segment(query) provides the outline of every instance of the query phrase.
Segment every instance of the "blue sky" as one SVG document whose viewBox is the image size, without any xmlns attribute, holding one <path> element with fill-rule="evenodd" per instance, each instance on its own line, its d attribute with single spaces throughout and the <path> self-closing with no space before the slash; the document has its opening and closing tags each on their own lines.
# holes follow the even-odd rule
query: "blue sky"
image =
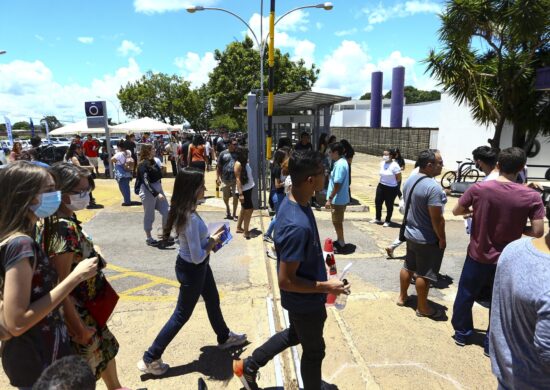
<svg viewBox="0 0 550 390">
<path fill-rule="evenodd" d="M 92 1 L 70 0 L 3 0 L 0 4 L 0 50 L 7 50 L 6 54 L 0 56 L 0 123 L 6 115 L 12 122 L 32 117 L 35 121 L 44 115 L 55 115 L 66 122 L 83 119 L 83 102 L 100 96 L 108 100 L 109 115 L 116 119 L 117 92 L 120 86 L 137 79 L 148 70 L 181 75 L 197 86 L 206 81 L 209 71 L 216 65 L 212 54 L 215 49 L 223 49 L 230 41 L 242 39 L 247 32 L 245 26 L 235 18 L 221 12 L 207 11 L 189 14 L 184 9 L 192 4 L 226 8 L 240 15 L 259 33 L 260 17 L 260 0 L 98 0 Z M 430 48 L 437 46 L 437 33 L 440 23 L 437 15 L 444 3 L 438 0 L 333 0 L 334 10 L 310 9 L 294 12 L 277 25 L 275 45 L 295 58 L 302 58 L 308 63 L 314 63 L 322 70 L 314 90 L 348 96 L 357 97 L 370 89 L 370 73 L 375 70 L 383 70 L 385 89 L 391 86 L 391 68 L 398 65 L 406 66 L 406 83 L 425 89 L 435 87 L 436 82 L 424 74 L 425 67 L 421 62 Z M 277 15 L 297 7 L 317 3 L 304 0 L 277 0 Z M 269 10 L 269 0 L 264 3 L 265 16 Z M 267 31 L 267 17 L 264 24 Z"/>
</svg>

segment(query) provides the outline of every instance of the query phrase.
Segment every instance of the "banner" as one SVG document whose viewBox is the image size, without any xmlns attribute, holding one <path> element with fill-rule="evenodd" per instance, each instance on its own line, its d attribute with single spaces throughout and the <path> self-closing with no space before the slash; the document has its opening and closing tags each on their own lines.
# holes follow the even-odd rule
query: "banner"
<svg viewBox="0 0 550 390">
<path fill-rule="evenodd" d="M 13 147 L 13 141 L 12 128 L 10 120 L 5 116 L 4 116 L 8 139 L 11 148 L 12 145 Z"/>
<path fill-rule="evenodd" d="M 47 120 L 44 120 L 44 122 L 46 133 L 46 137 L 49 143 L 50 141 L 49 128 Z"/>
<path fill-rule="evenodd" d="M 34 137 L 35 135 L 35 130 L 34 125 L 31 117 L 30 119 L 29 117 L 30 121 L 29 121 L 31 133 L 31 137 Z"/>
</svg>

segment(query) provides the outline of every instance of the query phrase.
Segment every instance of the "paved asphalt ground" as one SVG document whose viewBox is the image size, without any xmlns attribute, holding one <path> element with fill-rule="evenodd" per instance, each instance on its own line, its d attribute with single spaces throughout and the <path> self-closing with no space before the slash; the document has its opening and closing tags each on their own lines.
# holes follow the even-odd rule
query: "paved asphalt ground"
<svg viewBox="0 0 550 390">
<path fill-rule="evenodd" d="M 195 389 L 198 378 L 203 378 L 210 389 L 240 389 L 240 382 L 231 375 L 232 358 L 247 356 L 275 331 L 285 327 L 285 313 L 281 310 L 276 279 L 275 262 L 264 255 L 269 246 L 262 241 L 260 233 L 266 229 L 270 219 L 265 211 L 256 211 L 251 222 L 258 237 L 248 240 L 237 234 L 232 242 L 211 257 L 211 265 L 220 291 L 222 310 L 231 330 L 247 333 L 250 344 L 242 350 L 224 352 L 217 349 L 215 336 L 209 325 L 204 306 L 200 301 L 192 317 L 165 352 L 163 359 L 173 367 L 163 378 L 142 377 L 136 368 L 136 363 L 169 317 L 175 304 L 178 288 L 174 270 L 177 247 L 162 250 L 146 246 L 142 225 L 143 212 L 141 206 L 123 208 L 116 183 L 110 180 L 98 180 L 95 195 L 106 209 L 80 212 L 79 217 L 85 221 L 85 229 L 101 248 L 109 263 L 106 273 L 121 297 L 109 326 L 121 344 L 117 362 L 122 385 L 135 389 Z M 433 304 L 446 309 L 447 319 L 439 321 L 415 317 L 414 306 L 401 308 L 395 305 L 402 259 L 388 259 L 383 249 L 398 236 L 398 226 L 387 228 L 369 223 L 373 216 L 372 212 L 359 211 L 346 213 L 345 232 L 347 241 L 357 246 L 354 254 L 336 257 L 340 271 L 348 262 L 354 262 L 349 279 L 353 292 L 344 311 L 329 309 L 325 332 L 327 351 L 323 366 L 323 378 L 341 389 L 404 389 L 413 388 L 436 389 L 490 389 L 496 387 L 488 358 L 484 357 L 481 343 L 488 319 L 487 310 L 477 305 L 474 309 L 475 327 L 480 330 L 470 344 L 460 349 L 452 340 L 451 311 L 468 241 L 462 219 L 451 217 L 450 212 L 456 200 L 451 198 L 446 209 L 448 246 L 441 271 L 448 278 L 429 293 Z M 298 349 L 283 354 L 261 370 L 260 386 L 267 389 L 296 389 L 298 385 Z M 358 153 L 353 164 L 352 194 L 362 205 L 371 207 L 378 178 L 378 158 Z M 198 209 L 206 222 L 220 222 L 225 214 L 222 200 L 214 197 L 214 172 L 207 174 L 208 201 Z M 315 211 L 321 239 L 335 236 L 328 211 Z M 162 184 L 169 195 L 172 191 L 173 179 L 165 179 Z M 0 388 L 8 388 L 5 376 L 0 374 Z M 404 256 L 404 245 L 395 251 L 397 256 Z M 394 217 L 397 224 L 401 217 L 396 208 Z M 231 221 L 231 230 L 235 230 L 236 223 Z M 105 388 L 100 380 L 98 388 Z M 414 286 L 408 292 L 414 295 Z M 157 214 L 156 229 L 160 219 Z"/>
</svg>

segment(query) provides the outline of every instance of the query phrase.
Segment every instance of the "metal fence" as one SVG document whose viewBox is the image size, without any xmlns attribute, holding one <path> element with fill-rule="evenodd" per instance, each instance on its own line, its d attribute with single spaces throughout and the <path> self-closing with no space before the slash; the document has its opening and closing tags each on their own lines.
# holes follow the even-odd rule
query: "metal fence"
<svg viewBox="0 0 550 390">
<path fill-rule="evenodd" d="M 438 129 L 430 128 L 381 128 L 359 127 L 331 127 L 331 134 L 335 135 L 338 139 L 344 139 L 348 140 L 357 152 L 361 152 L 373 155 L 381 155 L 384 149 L 393 147 L 399 148 L 403 157 L 407 159 L 416 160 L 420 151 L 430 148 L 431 141 L 437 133 Z"/>
</svg>

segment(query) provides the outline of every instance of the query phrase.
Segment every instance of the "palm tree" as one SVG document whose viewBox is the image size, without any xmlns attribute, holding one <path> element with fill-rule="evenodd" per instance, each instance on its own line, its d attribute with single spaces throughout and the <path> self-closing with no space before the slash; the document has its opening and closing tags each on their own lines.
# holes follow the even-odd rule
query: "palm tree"
<svg viewBox="0 0 550 390">
<path fill-rule="evenodd" d="M 548 92 L 536 92 L 534 88 L 536 68 L 550 64 L 550 0 L 452 0 L 447 2 L 445 11 L 440 16 L 442 23 L 439 33 L 441 51 L 431 50 L 427 59 L 427 72 L 439 80 L 444 89 L 460 103 L 469 102 L 474 119 L 483 124 L 494 124 L 495 132 L 490 144 L 494 147 L 499 147 L 503 126 L 507 120 L 514 126 L 514 144 L 521 147 L 528 146 L 539 132 L 550 132 L 550 101 Z"/>
</svg>

